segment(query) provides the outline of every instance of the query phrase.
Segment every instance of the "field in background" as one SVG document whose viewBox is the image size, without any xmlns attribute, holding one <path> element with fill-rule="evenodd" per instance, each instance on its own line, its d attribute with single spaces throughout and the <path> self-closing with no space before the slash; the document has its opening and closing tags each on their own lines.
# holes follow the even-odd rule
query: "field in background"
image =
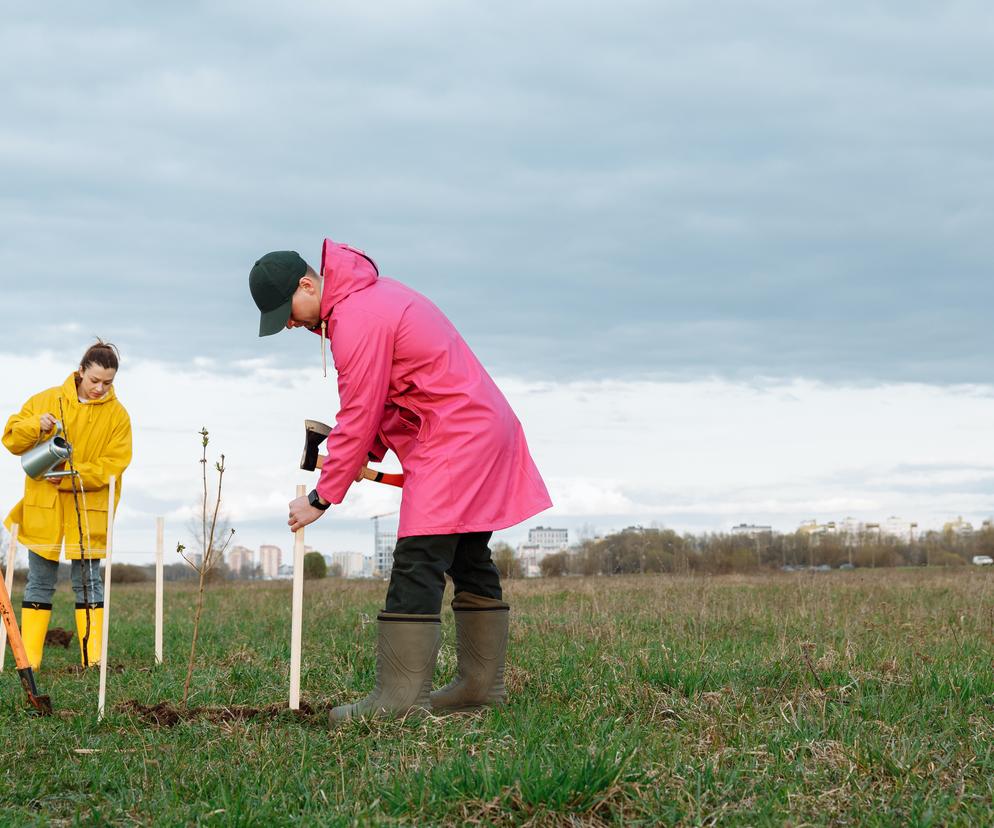
<svg viewBox="0 0 994 828">
<path fill-rule="evenodd" d="M 167 727 L 122 711 L 127 703 L 179 702 L 188 650 L 194 592 L 171 584 L 167 593 L 166 665 L 152 667 L 152 590 L 144 585 L 114 587 L 111 664 L 124 667 L 108 677 L 108 718 L 95 722 L 97 676 L 71 673 L 79 650 L 48 649 L 39 681 L 59 711 L 54 719 L 28 719 L 22 711 L 23 695 L 9 666 L 0 679 L 0 811 L 6 824 L 387 825 L 610 825 L 991 824 L 994 820 L 994 604 L 994 575 L 977 570 L 857 572 L 687 578 L 663 576 L 547 579 L 507 584 L 513 609 L 508 706 L 502 710 L 418 721 L 357 723 L 329 732 L 323 708 L 364 694 L 372 685 L 375 617 L 385 585 L 332 580 L 306 583 L 302 698 L 312 712 L 299 716 L 263 708 L 256 717 L 238 718 L 236 706 L 286 705 L 290 584 L 284 583 L 221 585 L 209 594 L 191 705 L 210 709 Z M 445 611 L 437 684 L 454 672 L 451 612 Z M 69 590 L 61 584 L 53 625 L 70 627 Z"/>
</svg>

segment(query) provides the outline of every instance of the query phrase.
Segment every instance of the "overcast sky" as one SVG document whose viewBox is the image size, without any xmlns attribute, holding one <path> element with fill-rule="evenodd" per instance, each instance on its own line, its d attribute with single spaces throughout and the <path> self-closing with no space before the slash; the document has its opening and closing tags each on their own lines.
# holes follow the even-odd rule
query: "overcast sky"
<svg viewBox="0 0 994 828">
<path fill-rule="evenodd" d="M 668 2 L 467 4 L 444 2 L 341 4 L 290 2 L 44 4 L 7 9 L 0 33 L 0 258 L 6 366 L 46 351 L 55 357 L 43 385 L 58 383 L 94 333 L 115 340 L 129 359 L 176 379 L 191 371 L 244 380 L 227 388 L 232 412 L 259 404 L 246 364 L 314 371 L 320 356 L 309 335 L 256 338 L 257 315 L 247 291 L 247 269 L 267 249 L 295 249 L 316 265 L 325 235 L 362 247 L 382 270 L 422 291 L 447 312 L 495 376 L 555 390 L 596 427 L 591 388 L 641 394 L 664 407 L 685 383 L 707 408 L 706 388 L 792 387 L 800 394 L 907 388 L 959 401 L 986 395 L 992 358 L 994 126 L 994 8 L 983 2 Z M 992 512 L 988 435 L 974 432 L 973 455 L 964 466 L 961 447 L 933 451 L 927 463 L 974 470 L 974 516 Z M 754 504 L 734 515 L 749 520 L 794 513 L 750 494 L 735 501 L 720 463 L 711 469 L 716 489 L 687 514 L 723 515 L 722 503 Z M 680 472 L 636 511 L 679 523 Z M 545 476 L 563 481 L 555 518 L 584 519 L 562 468 L 545 467 Z M 617 457 L 599 456 L 587 478 L 622 479 Z M 200 409 L 176 406 L 170 429 L 200 428 Z M 912 469 L 915 450 L 896 446 L 880 467 Z M 780 505 L 798 491 L 790 475 L 768 481 Z M 2 398 L 15 406 L 38 387 L 12 387 L 8 377 Z M 641 445 L 665 442 L 662 426 L 649 421 Z M 706 435 L 688 422 L 684 441 L 702 447 Z M 831 486 L 823 481 L 804 497 L 822 504 Z M 777 424 L 791 412 L 773 407 L 764 414 Z"/>
</svg>

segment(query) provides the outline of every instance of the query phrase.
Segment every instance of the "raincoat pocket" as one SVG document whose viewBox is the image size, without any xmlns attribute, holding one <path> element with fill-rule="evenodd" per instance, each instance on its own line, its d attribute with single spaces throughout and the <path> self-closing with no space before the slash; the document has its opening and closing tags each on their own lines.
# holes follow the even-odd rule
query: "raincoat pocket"
<svg viewBox="0 0 994 828">
<path fill-rule="evenodd" d="M 55 508 L 58 493 L 54 486 L 46 482 L 41 486 L 29 486 L 23 501 L 22 515 L 23 529 L 25 534 L 33 536 L 44 535 L 57 531 L 57 516 Z"/>
<path fill-rule="evenodd" d="M 106 538 L 108 523 L 108 512 L 106 508 L 99 508 L 89 507 L 86 512 L 86 519 L 84 523 L 84 532 L 88 532 L 90 537 L 90 544 L 95 547 L 94 551 L 103 550 L 106 544 Z"/>
<path fill-rule="evenodd" d="M 106 539 L 108 520 L 108 511 L 104 508 L 95 508 L 88 504 L 86 510 L 82 513 L 83 543 L 84 550 L 87 557 L 103 557 L 106 550 Z M 77 522 L 74 517 L 66 522 L 66 558 L 79 558 L 79 534 Z"/>
<path fill-rule="evenodd" d="M 402 428 L 413 433 L 417 442 L 426 442 L 428 435 L 427 418 L 423 417 L 412 410 L 405 408 L 398 408 L 398 418 Z"/>
</svg>

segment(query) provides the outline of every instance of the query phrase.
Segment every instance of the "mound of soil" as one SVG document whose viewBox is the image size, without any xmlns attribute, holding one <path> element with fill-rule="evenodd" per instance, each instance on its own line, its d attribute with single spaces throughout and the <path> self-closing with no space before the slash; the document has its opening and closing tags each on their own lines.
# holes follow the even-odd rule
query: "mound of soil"
<svg viewBox="0 0 994 828">
<path fill-rule="evenodd" d="M 271 719 L 289 713 L 302 717 L 314 715 L 322 710 L 302 701 L 299 711 L 290 711 L 285 703 L 269 705 L 261 708 L 238 705 L 227 707 L 184 707 L 175 705 L 169 702 L 162 702 L 152 705 L 146 705 L 135 700 L 127 700 L 115 706 L 114 711 L 136 717 L 142 721 L 160 726 L 171 727 L 182 721 L 204 720 L 219 723 L 257 719 Z"/>
<path fill-rule="evenodd" d="M 62 628 L 56 627 L 48 630 L 46 634 L 45 641 L 45 645 L 56 645 L 67 649 L 73 638 L 74 632 Z"/>
</svg>

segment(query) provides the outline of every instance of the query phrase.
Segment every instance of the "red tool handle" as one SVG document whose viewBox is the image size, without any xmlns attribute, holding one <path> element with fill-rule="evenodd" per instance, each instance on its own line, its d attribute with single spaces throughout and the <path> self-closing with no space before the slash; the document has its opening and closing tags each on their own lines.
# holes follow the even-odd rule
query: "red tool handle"
<svg viewBox="0 0 994 828">
<path fill-rule="evenodd" d="M 404 474 L 392 474 L 377 471 L 364 467 L 362 474 L 365 479 L 402 488 L 404 480 Z"/>
</svg>

